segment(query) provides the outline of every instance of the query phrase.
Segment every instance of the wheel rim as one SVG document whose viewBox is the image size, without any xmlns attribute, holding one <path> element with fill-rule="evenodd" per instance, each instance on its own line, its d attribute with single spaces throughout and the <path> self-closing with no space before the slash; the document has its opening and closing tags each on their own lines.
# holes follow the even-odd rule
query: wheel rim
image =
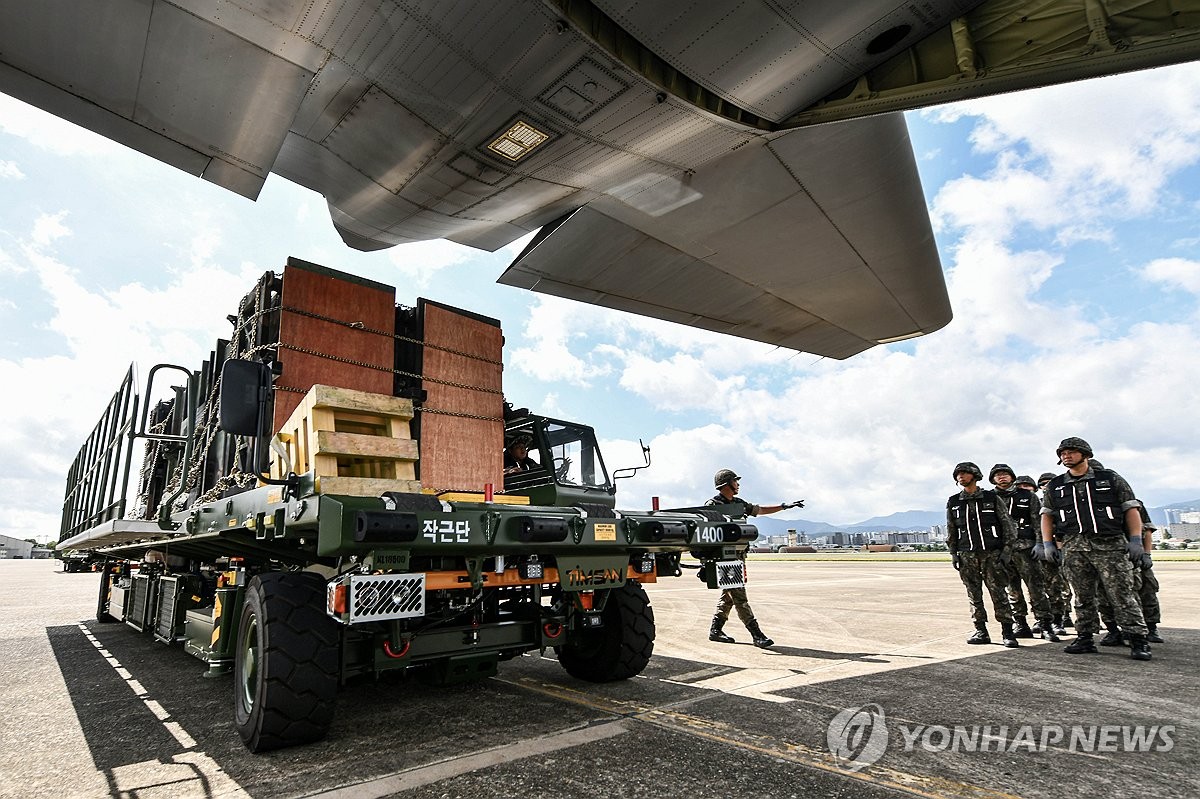
<svg viewBox="0 0 1200 799">
<path fill-rule="evenodd" d="M 247 628 L 244 633 L 242 650 L 240 654 L 242 663 L 241 676 L 240 697 L 243 708 L 248 715 L 252 711 L 257 697 L 257 679 L 259 655 L 257 628 L 257 616 L 253 615 L 246 621 Z"/>
</svg>

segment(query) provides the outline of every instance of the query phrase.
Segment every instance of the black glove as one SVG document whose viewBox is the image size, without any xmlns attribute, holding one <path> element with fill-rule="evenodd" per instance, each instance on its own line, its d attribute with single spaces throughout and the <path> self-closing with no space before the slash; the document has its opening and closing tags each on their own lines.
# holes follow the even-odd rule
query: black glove
<svg viewBox="0 0 1200 799">
<path fill-rule="evenodd" d="M 1030 554 L 1031 559 L 1036 560 L 1045 560 L 1044 554 L 1043 550 L 1044 550 L 1045 543 L 1039 539 L 1034 545 Z"/>
<path fill-rule="evenodd" d="M 1052 564 L 1061 562 L 1061 553 L 1053 540 L 1048 542 L 1043 542 L 1043 547 L 1041 551 L 1041 559 L 1046 562 Z"/>
<path fill-rule="evenodd" d="M 1140 559 L 1140 568 L 1144 571 L 1150 570 L 1153 566 L 1151 552 L 1144 552 Z"/>
<path fill-rule="evenodd" d="M 1142 535 L 1137 535 L 1127 539 L 1127 551 L 1131 562 L 1135 565 L 1140 565 L 1142 557 L 1146 554 L 1143 545 Z"/>
<path fill-rule="evenodd" d="M 804 500 L 796 500 L 798 501 L 786 502 L 780 502 L 780 509 L 786 509 L 795 507 L 798 508 L 804 508 Z"/>
<path fill-rule="evenodd" d="M 955 570 L 960 570 L 961 561 L 959 553 L 956 551 L 951 553 L 952 559 L 952 564 Z"/>
</svg>

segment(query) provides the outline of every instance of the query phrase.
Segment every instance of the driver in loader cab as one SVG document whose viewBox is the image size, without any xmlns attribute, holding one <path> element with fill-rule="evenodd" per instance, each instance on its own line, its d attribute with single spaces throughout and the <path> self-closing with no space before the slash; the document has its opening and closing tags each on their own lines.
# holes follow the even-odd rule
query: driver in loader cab
<svg viewBox="0 0 1200 799">
<path fill-rule="evenodd" d="M 537 461 L 529 457 L 529 449 L 533 439 L 529 436 L 522 434 L 514 438 L 509 444 L 504 453 L 504 474 L 507 475 L 530 471 L 542 467 Z"/>
</svg>

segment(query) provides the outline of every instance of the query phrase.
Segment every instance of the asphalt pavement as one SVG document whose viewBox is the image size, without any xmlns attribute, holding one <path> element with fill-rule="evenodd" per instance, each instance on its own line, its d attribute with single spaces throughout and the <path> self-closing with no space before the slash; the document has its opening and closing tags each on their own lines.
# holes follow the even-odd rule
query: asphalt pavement
<svg viewBox="0 0 1200 799">
<path fill-rule="evenodd" d="M 755 649 L 735 618 L 727 627 L 739 643 L 711 644 L 706 631 L 718 595 L 687 574 L 648 587 L 657 625 L 655 655 L 641 676 L 599 686 L 569 678 L 548 650 L 502 663 L 497 677 L 465 685 L 431 686 L 406 676 L 354 682 L 343 688 L 330 734 L 320 743 L 259 755 L 246 751 L 232 726 L 231 676 L 204 678 L 205 664 L 122 624 L 99 624 L 93 619 L 98 575 L 62 573 L 56 561 L 0 561 L 0 649 L 6 673 L 0 684 L 0 797 L 406 797 L 642 797 L 1111 796 L 1194 797 L 1200 795 L 1200 563 L 1159 563 L 1165 639 L 1147 663 L 1132 661 L 1124 648 L 1106 648 L 1096 655 L 1066 656 L 1060 644 L 1024 639 L 1019 649 L 965 644 L 971 629 L 964 590 L 948 564 L 928 562 L 787 562 L 751 560 L 749 596 L 763 628 L 777 643 L 769 650 Z"/>
</svg>

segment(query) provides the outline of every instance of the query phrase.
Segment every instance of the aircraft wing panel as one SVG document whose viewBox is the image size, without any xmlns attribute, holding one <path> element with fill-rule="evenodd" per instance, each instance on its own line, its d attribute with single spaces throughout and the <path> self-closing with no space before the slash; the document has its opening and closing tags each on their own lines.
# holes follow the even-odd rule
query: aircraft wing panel
<svg viewBox="0 0 1200 799">
<path fill-rule="evenodd" d="M 952 317 L 906 129 L 900 116 L 887 116 L 789 133 L 737 151 L 696 172 L 687 182 L 662 180 L 621 201 L 603 197 L 543 231 L 500 277 L 501 282 L 838 358 L 848 357 L 880 342 L 930 332 L 944 326 Z"/>
<path fill-rule="evenodd" d="M 172 4 L 129 0 L 82 4 L 63 0 L 43 0 L 36 4 L 0 0 L 0 45 L 6 74 L 4 90 L 115 140 L 252 199 L 258 195 L 314 73 Z"/>
</svg>

